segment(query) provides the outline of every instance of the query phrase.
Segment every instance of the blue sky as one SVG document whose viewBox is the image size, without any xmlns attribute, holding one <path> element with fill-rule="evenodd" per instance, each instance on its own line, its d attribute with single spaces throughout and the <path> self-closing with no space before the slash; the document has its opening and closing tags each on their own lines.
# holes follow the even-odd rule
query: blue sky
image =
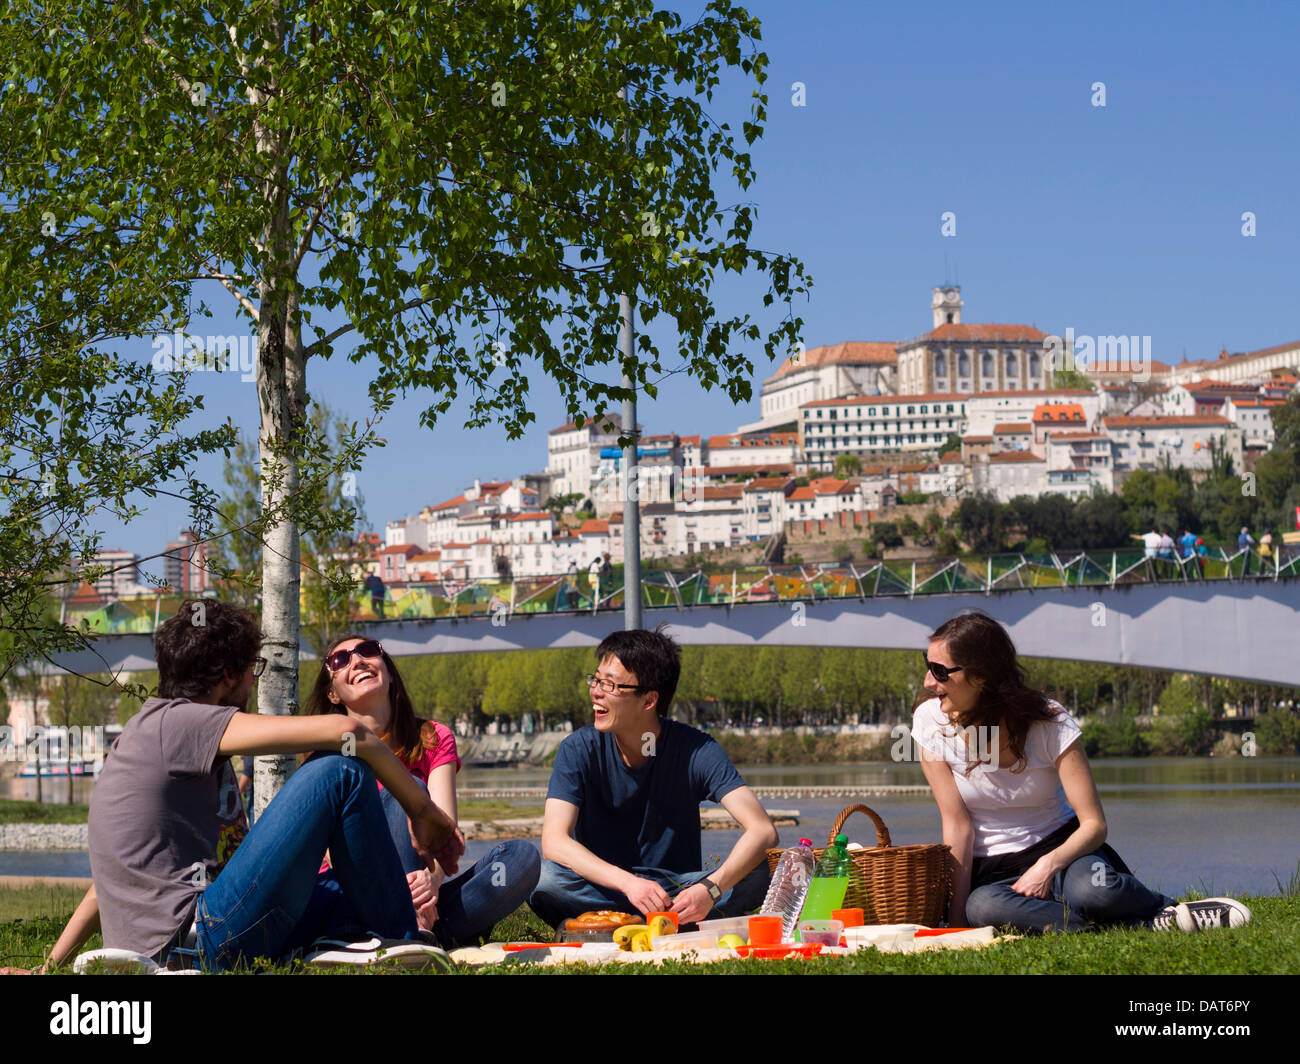
<svg viewBox="0 0 1300 1064">
<path fill-rule="evenodd" d="M 744 196 L 759 207 L 754 245 L 800 255 L 816 280 L 811 299 L 800 307 L 808 347 L 848 340 L 902 340 L 930 329 L 930 288 L 953 279 L 963 286 L 963 321 L 1025 323 L 1054 333 L 1150 335 L 1154 359 L 1172 362 L 1300 340 L 1300 212 L 1295 191 L 1300 170 L 1300 72 L 1293 55 L 1300 32 L 1300 4 L 930 3 L 754 2 L 770 63 L 768 132 L 752 151 L 759 179 Z M 546 432 L 567 420 L 554 387 L 540 373 L 531 378 L 535 424 L 519 441 L 507 441 L 503 430 L 464 431 L 455 408 L 435 431 L 417 427 L 420 397 L 409 398 L 387 415 L 380 431 L 389 447 L 374 452 L 357 478 L 372 528 L 455 494 L 475 478 L 503 478 L 544 468 Z M 752 403 L 737 408 L 677 375 L 638 411 L 649 432 L 722 433 L 757 418 L 760 382 L 774 370 L 759 350 Z M 354 419 L 366 416 L 367 369 L 339 358 L 309 367 L 309 389 Z M 184 506 L 158 501 L 132 527 L 108 526 L 104 544 L 151 555 L 178 533 Z M 253 384 L 203 373 L 193 379 L 212 412 L 256 433 L 257 407 Z M 762 289 L 753 283 L 728 283 L 717 290 L 720 311 L 728 315 L 753 310 Z M 726 82 L 710 113 L 739 125 L 750 90 L 737 79 Z M 944 211 L 956 213 L 956 236 L 940 235 Z M 1256 236 L 1241 235 L 1245 211 L 1255 214 Z M 1105 107 L 1093 106 L 1095 82 L 1105 83 Z M 805 107 L 792 104 L 793 83 L 803 82 Z M 203 468 L 219 484 L 220 462 Z"/>
</svg>

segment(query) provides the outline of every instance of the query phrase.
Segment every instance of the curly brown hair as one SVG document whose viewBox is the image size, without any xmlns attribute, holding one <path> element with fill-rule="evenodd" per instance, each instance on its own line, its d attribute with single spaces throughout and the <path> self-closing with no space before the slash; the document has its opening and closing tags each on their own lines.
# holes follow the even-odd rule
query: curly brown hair
<svg viewBox="0 0 1300 1064">
<path fill-rule="evenodd" d="M 247 609 L 215 599 L 185 599 L 176 614 L 161 624 L 154 634 L 154 646 L 159 675 L 158 693 L 161 698 L 196 698 L 209 694 L 225 680 L 226 674 L 242 673 L 257 657 L 263 638 L 257 618 Z"/>
</svg>

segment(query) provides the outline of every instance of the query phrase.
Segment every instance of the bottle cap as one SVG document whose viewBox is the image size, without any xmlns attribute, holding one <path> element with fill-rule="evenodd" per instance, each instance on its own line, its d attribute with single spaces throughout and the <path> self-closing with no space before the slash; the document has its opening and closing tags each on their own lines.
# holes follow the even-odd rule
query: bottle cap
<svg viewBox="0 0 1300 1064">
<path fill-rule="evenodd" d="M 811 847 L 812 843 L 810 839 L 799 839 L 799 845 L 804 846 Z"/>
<path fill-rule="evenodd" d="M 834 840 L 834 844 L 841 847 L 847 846 L 848 840 L 847 835 L 843 834 L 838 834 Z"/>
</svg>

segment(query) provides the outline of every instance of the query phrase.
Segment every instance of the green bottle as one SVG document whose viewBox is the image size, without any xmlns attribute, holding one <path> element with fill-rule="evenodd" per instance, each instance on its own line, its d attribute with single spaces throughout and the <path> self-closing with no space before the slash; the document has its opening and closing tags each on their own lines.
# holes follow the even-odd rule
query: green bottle
<svg viewBox="0 0 1300 1064">
<path fill-rule="evenodd" d="M 815 919 L 822 920 L 831 919 L 834 911 L 842 908 L 847 891 L 852 864 L 847 848 L 847 836 L 841 833 L 823 853 L 814 871 L 799 919 L 804 920 Z"/>
</svg>

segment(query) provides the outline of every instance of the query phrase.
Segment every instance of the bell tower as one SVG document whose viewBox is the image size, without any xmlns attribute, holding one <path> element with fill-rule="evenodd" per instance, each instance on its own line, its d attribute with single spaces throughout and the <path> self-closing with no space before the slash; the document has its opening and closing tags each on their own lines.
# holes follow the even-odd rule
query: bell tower
<svg viewBox="0 0 1300 1064">
<path fill-rule="evenodd" d="M 960 324 L 962 302 L 960 292 L 960 286 L 952 285 L 933 288 L 932 308 L 934 316 L 934 328 L 950 323 L 955 324 Z"/>
</svg>

